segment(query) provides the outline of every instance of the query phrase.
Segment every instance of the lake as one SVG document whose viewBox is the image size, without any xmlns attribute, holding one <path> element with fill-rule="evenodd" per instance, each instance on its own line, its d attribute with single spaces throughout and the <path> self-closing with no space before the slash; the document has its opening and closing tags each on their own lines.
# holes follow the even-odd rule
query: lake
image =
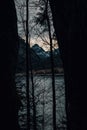
<svg viewBox="0 0 87 130">
<path fill-rule="evenodd" d="M 52 116 L 53 118 L 52 113 L 52 79 L 50 74 L 41 74 L 43 75 L 38 74 L 33 76 L 34 85 L 35 95 L 36 112 L 37 126 L 38 130 L 40 129 L 41 130 L 44 128 L 44 130 L 52 130 Z M 56 101 L 56 119 L 57 129 L 60 130 L 66 130 L 66 121 L 65 104 L 65 89 L 64 78 L 63 74 L 61 75 L 56 74 L 55 77 L 55 83 Z M 26 129 L 26 116 L 27 112 L 26 107 L 26 75 L 24 74 L 17 74 L 16 77 L 16 85 L 18 93 L 20 97 L 21 101 L 23 105 L 24 106 L 20 107 L 19 114 L 19 123 L 21 128 Z M 32 88 L 31 79 L 29 79 L 30 96 L 30 100 L 31 110 L 30 108 L 31 116 L 31 123 L 32 121 Z M 44 126 L 43 125 L 43 117 L 44 119 Z M 32 128 L 32 125 L 31 126 Z"/>
</svg>

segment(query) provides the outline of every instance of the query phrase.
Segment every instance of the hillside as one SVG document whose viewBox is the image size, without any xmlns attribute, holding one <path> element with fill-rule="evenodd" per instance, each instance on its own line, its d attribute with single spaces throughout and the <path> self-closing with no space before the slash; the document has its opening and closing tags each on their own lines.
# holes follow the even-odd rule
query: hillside
<svg viewBox="0 0 87 130">
<path fill-rule="evenodd" d="M 51 67 L 50 52 L 48 52 L 44 50 L 37 44 L 36 44 L 30 48 L 31 55 L 32 69 L 36 71 L 36 70 L 40 71 L 38 70 L 43 70 L 50 69 Z M 24 40 L 20 38 L 19 37 L 20 44 L 19 42 L 19 47 L 18 58 L 17 71 L 18 73 L 23 72 L 27 71 L 26 70 L 26 44 Z M 55 68 L 62 68 L 62 62 L 60 56 L 59 49 L 55 49 L 53 52 L 54 58 L 54 64 Z"/>
</svg>

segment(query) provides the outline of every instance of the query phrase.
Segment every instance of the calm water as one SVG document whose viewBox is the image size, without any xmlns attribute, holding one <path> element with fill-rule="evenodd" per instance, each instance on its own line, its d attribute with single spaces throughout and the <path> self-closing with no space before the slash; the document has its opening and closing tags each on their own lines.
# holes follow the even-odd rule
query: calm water
<svg viewBox="0 0 87 130">
<path fill-rule="evenodd" d="M 35 75 L 33 78 L 34 82 L 35 96 L 36 112 L 37 121 L 37 125 L 38 129 L 43 129 L 43 118 L 44 120 L 44 130 L 52 130 L 52 82 L 51 75 Z M 57 122 L 57 126 L 59 129 L 60 130 L 65 130 L 65 125 L 66 126 L 64 123 L 66 121 L 65 106 L 65 90 L 64 79 L 63 75 L 55 75 L 55 83 L 56 99 L 56 114 Z M 27 115 L 26 108 L 26 78 L 24 74 L 19 74 L 17 75 L 16 76 L 16 82 L 17 90 L 20 96 L 21 100 L 21 101 L 23 105 L 20 109 L 19 112 L 19 123 L 21 127 L 22 128 L 26 128 L 26 113 Z M 31 118 L 32 116 L 32 87 L 31 80 L 29 80 L 30 84 L 29 83 L 30 91 L 30 97 L 31 113 Z M 63 126 L 64 128 L 62 128 Z M 31 120 L 32 122 L 32 119 Z"/>
</svg>

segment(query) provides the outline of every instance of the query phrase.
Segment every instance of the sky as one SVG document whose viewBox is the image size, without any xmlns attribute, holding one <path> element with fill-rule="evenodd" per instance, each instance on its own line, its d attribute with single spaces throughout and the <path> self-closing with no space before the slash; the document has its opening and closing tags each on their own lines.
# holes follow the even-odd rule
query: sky
<svg viewBox="0 0 87 130">
<path fill-rule="evenodd" d="M 50 48 L 49 44 L 46 44 L 50 42 L 49 41 L 48 32 L 44 33 L 40 35 L 39 34 L 39 33 L 43 27 L 40 27 L 37 25 L 36 24 L 34 21 L 34 17 L 36 16 L 37 12 L 39 12 L 39 7 L 34 4 L 35 1 L 37 5 L 38 1 L 39 0 L 29 0 L 29 31 L 30 43 L 32 47 L 34 44 L 39 44 L 39 46 L 43 48 L 45 51 L 49 51 L 50 49 Z M 18 1 L 20 0 L 15 0 L 16 9 L 17 13 L 18 25 L 18 30 L 19 36 L 23 38 L 24 40 L 25 38 L 25 31 L 23 31 L 27 29 L 25 27 L 26 15 L 26 0 L 22 0 Z M 53 41 L 54 44 L 56 44 L 56 42 L 57 41 Z M 55 48 L 59 47 L 56 45 Z"/>
</svg>

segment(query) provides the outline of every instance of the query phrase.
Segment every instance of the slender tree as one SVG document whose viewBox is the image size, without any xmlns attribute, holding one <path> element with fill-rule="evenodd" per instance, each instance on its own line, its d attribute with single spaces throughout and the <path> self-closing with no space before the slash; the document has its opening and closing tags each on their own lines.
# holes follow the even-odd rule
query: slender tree
<svg viewBox="0 0 87 130">
<path fill-rule="evenodd" d="M 33 74 L 31 69 L 31 75 L 32 87 L 32 94 L 33 106 L 33 124 L 34 130 L 37 130 L 36 117 L 36 110 L 35 97 L 35 91 L 34 87 Z"/>
<path fill-rule="evenodd" d="M 28 41 L 29 27 L 28 23 L 29 19 L 29 12 L 28 8 L 29 0 L 26 0 L 26 86 L 27 100 L 27 130 L 30 130 L 30 104 L 29 91 L 29 51 L 28 47 L 29 47 Z"/>
<path fill-rule="evenodd" d="M 32 56 L 31 58 L 32 55 L 31 54 L 30 41 L 29 39 L 29 62 L 30 64 L 29 63 L 30 67 L 31 76 L 30 74 L 31 78 L 31 82 L 32 86 L 31 84 L 32 88 L 32 95 L 33 109 L 33 129 L 36 130 L 37 130 L 36 119 L 36 109 L 35 98 L 35 94 L 34 81 L 33 74 L 32 61 Z"/>
<path fill-rule="evenodd" d="M 52 76 L 52 85 L 53 99 L 53 130 L 56 130 L 56 104 L 55 91 L 55 80 L 54 67 L 54 62 L 53 53 L 52 48 L 53 50 L 52 45 L 53 44 L 52 41 L 51 30 L 51 26 L 49 18 L 48 11 L 47 12 L 48 8 L 48 2 L 47 0 L 47 4 L 46 7 L 47 5 L 46 10 L 47 20 L 48 28 L 50 43 L 50 48 L 51 62 Z"/>
</svg>

